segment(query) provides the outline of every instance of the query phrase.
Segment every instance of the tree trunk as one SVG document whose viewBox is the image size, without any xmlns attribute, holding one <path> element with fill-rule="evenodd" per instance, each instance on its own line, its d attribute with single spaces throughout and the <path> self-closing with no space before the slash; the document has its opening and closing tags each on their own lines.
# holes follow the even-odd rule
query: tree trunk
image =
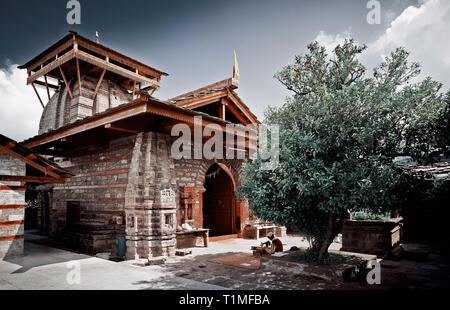
<svg viewBox="0 0 450 310">
<path fill-rule="evenodd" d="M 322 260 L 328 256 L 328 249 L 331 244 L 337 235 L 339 231 L 339 226 L 337 222 L 336 224 L 336 218 L 333 213 L 329 213 L 328 225 L 327 230 L 327 234 L 325 239 L 322 243 L 319 253 L 319 260 Z"/>
</svg>

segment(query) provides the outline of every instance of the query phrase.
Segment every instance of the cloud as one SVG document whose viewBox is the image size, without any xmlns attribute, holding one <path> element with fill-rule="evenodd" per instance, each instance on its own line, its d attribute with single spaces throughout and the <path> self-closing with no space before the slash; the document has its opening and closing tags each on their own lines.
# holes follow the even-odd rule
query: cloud
<svg viewBox="0 0 450 310">
<path fill-rule="evenodd" d="M 15 64 L 11 64 L 6 68 L 0 70 L 0 133 L 9 137 L 17 141 L 21 141 L 31 137 L 37 135 L 39 126 L 39 121 L 43 110 L 35 93 L 31 86 L 26 85 L 27 74 L 25 70 L 19 70 Z M 46 91 L 41 89 L 37 89 L 44 103 L 47 98 Z"/>
<path fill-rule="evenodd" d="M 328 53 L 332 52 L 337 45 L 343 43 L 345 39 L 349 38 L 351 37 L 350 30 L 335 35 L 331 34 L 326 34 L 325 31 L 320 31 L 316 38 L 313 40 L 316 41 L 321 45 L 325 47 Z"/>
<path fill-rule="evenodd" d="M 384 58 L 387 55 L 398 47 L 403 47 L 410 52 L 410 61 L 416 61 L 422 64 L 422 71 L 421 78 L 428 76 L 443 83 L 445 89 L 450 88 L 450 41 L 447 36 L 450 32 L 450 1 L 446 0 L 422 0 L 417 7 L 415 6 L 409 6 L 405 9 L 396 17 L 392 21 L 381 35 L 372 42 L 367 43 L 368 48 L 361 58 L 362 62 L 370 69 L 379 64 Z M 349 31 L 338 34 L 328 34 L 321 30 L 316 39 L 329 50 L 351 35 Z M 391 14 L 390 10 L 387 14 Z"/>
<path fill-rule="evenodd" d="M 368 45 L 368 53 L 374 56 L 383 57 L 398 47 L 404 47 L 411 53 L 410 60 L 421 62 L 423 69 L 423 76 L 430 76 L 450 87 L 450 76 L 448 73 L 450 69 L 450 41 L 447 36 L 450 32 L 450 1 L 446 0 L 426 0 L 421 3 L 419 7 L 411 6 L 407 7 L 398 17 L 394 19 L 384 33 L 377 39 Z"/>
</svg>

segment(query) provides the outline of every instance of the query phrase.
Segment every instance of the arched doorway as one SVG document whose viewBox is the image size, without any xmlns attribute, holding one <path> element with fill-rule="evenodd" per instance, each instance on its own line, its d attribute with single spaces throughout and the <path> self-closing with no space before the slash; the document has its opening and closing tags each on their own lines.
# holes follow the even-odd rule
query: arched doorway
<svg viewBox="0 0 450 310">
<path fill-rule="evenodd" d="M 203 194 L 203 227 L 210 229 L 210 236 L 214 236 L 229 235 L 235 233 L 234 220 L 235 199 L 234 188 L 234 183 L 229 174 L 218 164 L 213 164 L 207 171 L 204 185 L 205 191 Z"/>
</svg>

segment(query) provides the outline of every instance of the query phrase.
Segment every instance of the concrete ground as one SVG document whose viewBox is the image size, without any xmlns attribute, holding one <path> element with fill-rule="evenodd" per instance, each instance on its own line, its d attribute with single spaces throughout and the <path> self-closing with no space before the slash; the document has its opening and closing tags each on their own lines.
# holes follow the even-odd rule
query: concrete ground
<svg viewBox="0 0 450 310">
<path fill-rule="evenodd" d="M 125 290 L 158 289 L 186 289 L 190 288 L 198 290 L 224 289 L 217 286 L 179 277 L 156 270 L 134 266 L 127 262 L 117 263 L 89 256 L 27 242 L 25 252 L 25 256 L 7 259 L 7 261 L 0 261 L 0 290 Z M 80 281 L 78 285 L 75 272 L 77 267 L 79 263 Z"/>
<path fill-rule="evenodd" d="M 261 241 L 234 239 L 212 242 L 208 248 L 193 248 L 190 256 L 169 258 L 163 266 L 136 267 L 129 262 L 113 262 L 90 256 L 50 247 L 35 241 L 43 237 L 27 234 L 25 245 L 25 253 L 23 257 L 11 258 L 0 262 L 0 290 L 34 289 L 43 290 L 106 290 L 115 289 L 126 290 L 159 289 L 222 290 L 227 289 L 256 290 L 267 289 L 271 290 L 282 289 L 306 290 L 341 289 L 418 289 L 450 288 L 450 262 L 448 254 L 440 254 L 432 253 L 426 262 L 382 260 L 382 285 L 371 285 L 361 282 L 334 282 L 315 278 L 275 272 L 269 272 L 263 268 L 256 270 L 251 270 L 209 262 L 209 260 L 231 254 L 243 252 L 250 253 L 250 246 L 257 245 Z M 292 246 L 307 247 L 307 242 L 301 236 L 289 236 L 281 239 L 288 250 Z M 338 251 L 342 244 L 333 243 L 330 248 Z M 77 265 L 80 271 L 79 284 L 76 280 Z"/>
</svg>

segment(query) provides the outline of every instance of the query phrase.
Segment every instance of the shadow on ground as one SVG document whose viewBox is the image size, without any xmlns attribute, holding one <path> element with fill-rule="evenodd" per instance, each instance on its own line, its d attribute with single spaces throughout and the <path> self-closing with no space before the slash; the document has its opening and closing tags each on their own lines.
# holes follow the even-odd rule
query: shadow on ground
<svg viewBox="0 0 450 310">
<path fill-rule="evenodd" d="M 287 274 L 283 272 L 276 272 L 265 270 L 263 266 L 256 270 L 250 270 L 233 266 L 209 262 L 209 260 L 237 253 L 234 252 L 200 255 L 193 257 L 187 257 L 179 261 L 163 265 L 161 270 L 172 273 L 178 277 L 220 286 L 231 289 L 246 290 L 361 290 L 416 290 L 450 289 L 450 259 L 448 247 L 431 247 L 431 252 L 425 260 L 417 260 L 407 259 L 393 260 L 385 259 L 381 261 L 381 284 L 370 285 L 364 280 L 345 282 L 341 282 L 333 280 L 329 281 L 322 279 L 300 275 Z"/>
<path fill-rule="evenodd" d="M 77 253 L 61 246 L 55 246 L 58 241 L 53 241 L 44 236 L 33 233 L 28 233 L 25 235 L 24 248 L 24 255 L 16 256 L 9 256 L 5 257 L 4 261 L 17 265 L 22 267 L 11 273 L 24 273 L 32 268 L 78 260 L 91 258 L 91 256 Z"/>
</svg>

